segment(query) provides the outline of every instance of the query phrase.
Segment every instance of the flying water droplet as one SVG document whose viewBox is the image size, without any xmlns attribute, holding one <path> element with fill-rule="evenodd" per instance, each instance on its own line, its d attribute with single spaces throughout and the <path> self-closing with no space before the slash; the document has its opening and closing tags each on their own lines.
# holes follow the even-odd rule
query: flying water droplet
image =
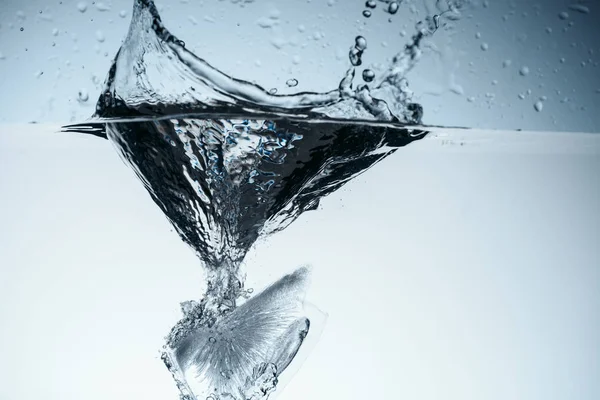
<svg viewBox="0 0 600 400">
<path fill-rule="evenodd" d="M 58 36 L 59 32 L 60 31 L 56 28 L 54 28 L 52 32 L 53 37 L 54 36 Z"/>
<path fill-rule="evenodd" d="M 78 93 L 78 101 L 81 102 L 87 102 L 89 98 L 89 95 L 86 89 L 80 89 Z"/>
<path fill-rule="evenodd" d="M 389 5 L 387 10 L 389 14 L 396 14 L 399 8 L 399 6 L 398 2 L 394 1 L 392 1 Z"/>
<path fill-rule="evenodd" d="M 102 2 L 96 2 L 95 5 L 97 10 L 102 12 L 109 11 L 111 10 L 110 6 Z"/>
<path fill-rule="evenodd" d="M 127 12 L 126 10 L 122 10 L 119 12 L 119 16 L 122 18 L 125 18 L 127 16 Z"/>
<path fill-rule="evenodd" d="M 363 51 L 366 50 L 367 46 L 367 42 L 365 38 L 362 36 L 357 36 L 355 39 L 355 46 L 359 51 Z"/>
<path fill-rule="evenodd" d="M 294 78 L 293 78 L 286 80 L 286 85 L 289 87 L 296 87 L 298 84 L 298 80 Z"/>
<path fill-rule="evenodd" d="M 79 12 L 84 13 L 87 11 L 87 7 L 88 7 L 86 2 L 82 1 L 77 4 L 77 8 Z"/>
<path fill-rule="evenodd" d="M 587 6 L 580 4 L 573 4 L 569 6 L 569 9 L 576 11 L 583 14 L 589 14 L 590 12 L 589 6 L 588 8 Z"/>
<path fill-rule="evenodd" d="M 370 69 L 365 69 L 362 74 L 363 80 L 366 82 L 372 82 L 375 77 L 375 73 Z"/>
<path fill-rule="evenodd" d="M 512 61 L 509 59 L 507 59 L 503 61 L 503 68 L 508 68 L 510 65 L 511 67 Z"/>
<path fill-rule="evenodd" d="M 558 14 L 559 18 L 559 19 L 564 20 L 568 19 L 569 18 L 569 14 L 565 11 L 562 12 Z"/>
<path fill-rule="evenodd" d="M 534 108 L 537 112 L 541 112 L 543 108 L 543 103 L 542 101 L 538 101 L 534 104 Z"/>
<path fill-rule="evenodd" d="M 489 45 L 486 43 L 482 43 L 480 47 L 482 51 L 487 51 L 489 49 Z"/>
<path fill-rule="evenodd" d="M 527 66 L 524 66 L 519 70 L 519 74 L 522 76 L 527 76 L 529 73 L 530 72 L 528 67 Z"/>
<path fill-rule="evenodd" d="M 96 32 L 96 40 L 101 43 L 103 43 L 105 41 L 105 37 L 103 32 L 99 30 L 97 31 Z"/>
<path fill-rule="evenodd" d="M 371 16 L 371 11 L 367 10 L 364 10 L 363 13 L 362 13 L 365 18 L 370 18 Z"/>
</svg>

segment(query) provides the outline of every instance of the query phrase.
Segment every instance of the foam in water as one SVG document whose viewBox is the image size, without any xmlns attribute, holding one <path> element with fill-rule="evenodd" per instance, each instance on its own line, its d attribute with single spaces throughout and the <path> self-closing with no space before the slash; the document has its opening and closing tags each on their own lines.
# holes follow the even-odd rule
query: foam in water
<svg viewBox="0 0 600 400">
<path fill-rule="evenodd" d="M 162 358 L 174 377 L 183 397 L 187 399 L 265 399 L 275 390 L 280 375 L 291 363 L 311 330 L 312 321 L 307 317 L 304 298 L 309 272 L 303 268 L 283 278 L 255 296 L 245 289 L 239 265 L 257 239 L 285 228 L 305 211 L 315 209 L 321 199 L 399 148 L 424 137 L 427 131 L 406 125 L 421 123 L 422 107 L 412 101 L 405 76 L 418 60 L 420 42 L 438 29 L 440 16 L 430 18 L 419 24 L 411 42 L 396 56 L 387 70 L 377 76 L 369 69 L 361 74 L 366 84 L 353 85 L 355 71 L 367 46 L 367 40 L 359 35 L 349 53 L 350 67 L 337 88 L 325 93 L 300 93 L 292 95 L 276 95 L 254 84 L 236 79 L 217 70 L 185 48 L 185 44 L 165 28 L 153 3 L 148 0 L 135 0 L 130 30 L 112 65 L 92 121 L 65 129 L 91 133 L 108 138 L 142 181 L 154 201 L 166 215 L 181 237 L 202 259 L 207 279 L 207 289 L 202 300 L 182 303 L 183 318 L 168 335 Z M 387 12 L 395 15 L 398 4 L 392 1 Z"/>
</svg>

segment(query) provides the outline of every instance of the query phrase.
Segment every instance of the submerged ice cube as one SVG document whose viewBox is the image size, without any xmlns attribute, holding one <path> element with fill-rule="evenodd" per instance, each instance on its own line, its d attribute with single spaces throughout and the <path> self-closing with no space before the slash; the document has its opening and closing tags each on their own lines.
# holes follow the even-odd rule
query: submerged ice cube
<svg viewBox="0 0 600 400">
<path fill-rule="evenodd" d="M 216 315 L 207 302 L 187 302 L 183 307 L 185 317 L 173 328 L 162 358 L 176 380 L 183 395 L 191 399 L 228 399 L 232 400 L 265 399 L 276 389 L 279 376 L 290 364 L 298 352 L 312 325 L 304 306 L 304 297 L 308 281 L 308 269 L 303 268 L 285 276 L 245 303 L 223 316 Z"/>
</svg>

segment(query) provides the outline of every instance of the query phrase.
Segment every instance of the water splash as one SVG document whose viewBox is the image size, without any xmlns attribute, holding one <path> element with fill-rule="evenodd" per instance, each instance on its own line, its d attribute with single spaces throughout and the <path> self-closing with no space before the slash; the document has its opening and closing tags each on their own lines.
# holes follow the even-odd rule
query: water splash
<svg viewBox="0 0 600 400">
<path fill-rule="evenodd" d="M 457 17 L 456 3 L 438 2 L 440 12 L 420 22 L 410 42 L 393 59 L 388 68 L 376 74 L 368 69 L 361 73 L 364 83 L 354 86 L 354 78 L 368 44 L 365 37 L 357 36 L 349 53 L 349 67 L 336 89 L 323 93 L 304 92 L 282 96 L 257 85 L 228 76 L 186 49 L 185 43 L 168 32 L 151 0 L 135 0 L 129 32 L 112 64 L 93 119 L 87 123 L 70 126 L 65 130 L 85 132 L 108 138 L 144 184 L 155 203 L 160 207 L 182 238 L 200 257 L 206 270 L 207 288 L 202 300 L 182 303 L 183 318 L 169 333 L 162 357 L 185 399 L 266 399 L 276 388 L 280 374 L 287 369 L 310 332 L 311 322 L 305 309 L 304 297 L 309 273 L 304 268 L 286 276 L 256 296 L 250 297 L 239 269 L 243 258 L 258 238 L 284 229 L 304 212 L 315 209 L 322 198 L 397 150 L 425 136 L 427 132 L 410 125 L 421 124 L 423 107 L 413 102 L 406 75 L 420 59 L 422 40 L 434 34 L 443 22 Z M 388 2 L 387 13 L 395 14 L 400 2 Z"/>
</svg>

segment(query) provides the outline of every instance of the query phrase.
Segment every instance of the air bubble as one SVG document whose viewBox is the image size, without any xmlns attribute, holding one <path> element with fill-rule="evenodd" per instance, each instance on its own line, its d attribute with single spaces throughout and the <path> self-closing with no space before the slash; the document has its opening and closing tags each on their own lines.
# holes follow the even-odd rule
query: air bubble
<svg viewBox="0 0 600 400">
<path fill-rule="evenodd" d="M 294 78 L 293 78 L 286 80 L 286 85 L 289 87 L 296 87 L 298 84 L 298 80 Z"/>
<path fill-rule="evenodd" d="M 365 69 L 362 74 L 363 80 L 366 82 L 372 82 L 375 77 L 375 73 L 371 70 L 369 69 Z"/>
<path fill-rule="evenodd" d="M 77 4 L 77 8 L 79 12 L 84 13 L 86 12 L 87 8 L 88 7 L 86 2 L 85 2 L 82 1 Z"/>
<path fill-rule="evenodd" d="M 526 76 L 528 75 L 530 71 L 528 67 L 527 66 L 523 66 L 519 71 L 519 74 L 522 76 Z"/>
</svg>

